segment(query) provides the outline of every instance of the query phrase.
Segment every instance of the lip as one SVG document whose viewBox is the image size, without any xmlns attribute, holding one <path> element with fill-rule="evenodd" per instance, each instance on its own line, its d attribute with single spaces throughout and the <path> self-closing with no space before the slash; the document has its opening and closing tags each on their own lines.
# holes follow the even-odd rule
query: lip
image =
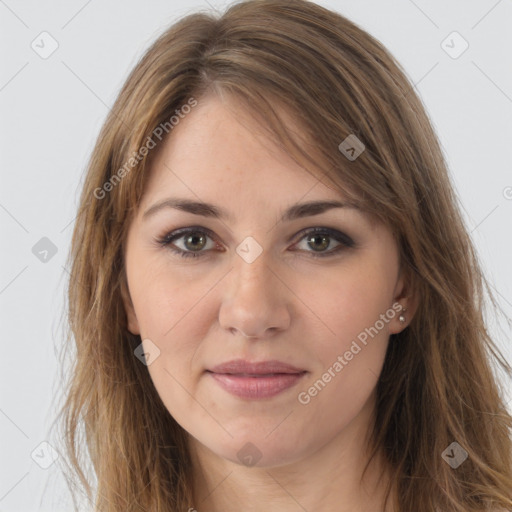
<svg viewBox="0 0 512 512">
<path fill-rule="evenodd" d="M 251 362 L 241 359 L 235 359 L 218 365 L 207 370 L 211 372 L 223 374 L 238 374 L 261 375 L 267 375 L 275 373 L 286 374 L 296 374 L 305 372 L 305 370 L 277 360 L 272 360 L 257 362 Z"/>
<path fill-rule="evenodd" d="M 248 399 L 261 399 L 273 397 L 296 385 L 308 371 L 293 366 L 276 360 L 251 363 L 245 360 L 237 359 L 216 366 L 207 372 L 223 389 L 238 397 Z"/>
</svg>

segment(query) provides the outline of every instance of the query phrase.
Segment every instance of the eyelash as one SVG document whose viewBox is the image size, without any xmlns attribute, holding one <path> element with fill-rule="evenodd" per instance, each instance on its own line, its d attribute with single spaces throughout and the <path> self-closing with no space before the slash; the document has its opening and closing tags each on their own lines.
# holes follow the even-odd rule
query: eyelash
<svg viewBox="0 0 512 512">
<path fill-rule="evenodd" d="M 213 234 L 210 230 L 200 227 L 191 227 L 177 230 L 167 234 L 163 238 L 155 239 L 158 244 L 168 249 L 172 252 L 184 258 L 194 258 L 203 257 L 204 251 L 193 252 L 180 249 L 173 246 L 172 242 L 190 234 L 198 234 L 196 233 L 206 234 L 209 238 L 214 239 Z M 339 231 L 328 228 L 323 228 L 317 227 L 299 232 L 302 236 L 297 243 L 312 234 L 322 234 L 334 239 L 341 244 L 333 250 L 322 253 L 316 253 L 312 252 L 311 256 L 315 258 L 324 258 L 332 256 L 347 248 L 353 248 L 356 244 L 349 236 Z"/>
</svg>

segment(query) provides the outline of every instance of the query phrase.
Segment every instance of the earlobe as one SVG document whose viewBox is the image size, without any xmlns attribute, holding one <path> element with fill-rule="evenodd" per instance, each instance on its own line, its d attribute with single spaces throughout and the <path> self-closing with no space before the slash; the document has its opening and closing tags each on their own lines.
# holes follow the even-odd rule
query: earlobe
<svg viewBox="0 0 512 512">
<path fill-rule="evenodd" d="M 395 291 L 392 308 L 395 313 L 393 319 L 390 323 L 390 334 L 395 334 L 401 332 L 409 325 L 417 310 L 419 301 L 418 302 L 417 292 L 411 280 L 401 272 Z"/>
<path fill-rule="evenodd" d="M 121 280 L 121 294 L 123 303 L 127 318 L 127 328 L 129 332 L 135 335 L 140 335 L 140 330 L 138 322 L 132 302 L 130 296 L 127 283 L 126 277 L 124 271 Z"/>
</svg>

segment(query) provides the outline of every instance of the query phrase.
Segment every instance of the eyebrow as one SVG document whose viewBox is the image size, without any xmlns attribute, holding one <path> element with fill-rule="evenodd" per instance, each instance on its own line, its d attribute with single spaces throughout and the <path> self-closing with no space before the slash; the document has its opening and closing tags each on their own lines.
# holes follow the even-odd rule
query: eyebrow
<svg viewBox="0 0 512 512">
<path fill-rule="evenodd" d="M 225 210 L 219 207 L 209 203 L 181 198 L 167 198 L 151 206 L 143 215 L 143 220 L 147 219 L 163 209 L 170 208 L 176 209 L 196 215 L 233 221 L 233 217 Z M 352 202 L 344 202 L 329 200 L 322 200 L 295 204 L 288 208 L 283 214 L 281 218 L 283 222 L 321 214 L 331 209 L 338 208 L 345 208 L 360 209 L 360 206 Z"/>
</svg>

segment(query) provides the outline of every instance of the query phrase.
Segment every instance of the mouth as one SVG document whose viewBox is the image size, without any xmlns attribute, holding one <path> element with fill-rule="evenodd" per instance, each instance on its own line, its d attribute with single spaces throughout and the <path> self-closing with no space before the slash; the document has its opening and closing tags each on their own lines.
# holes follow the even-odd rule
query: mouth
<svg viewBox="0 0 512 512">
<path fill-rule="evenodd" d="M 279 361 L 266 361 L 254 363 L 239 359 L 227 362 L 207 370 L 206 373 L 224 390 L 237 397 L 249 400 L 271 398 L 293 387 L 303 378 L 307 371 Z"/>
</svg>

